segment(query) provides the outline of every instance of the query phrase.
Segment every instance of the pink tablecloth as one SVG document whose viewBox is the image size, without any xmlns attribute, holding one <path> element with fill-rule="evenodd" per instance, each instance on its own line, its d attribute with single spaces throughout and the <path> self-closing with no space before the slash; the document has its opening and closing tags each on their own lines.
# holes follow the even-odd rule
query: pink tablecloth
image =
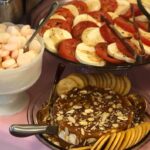
<svg viewBox="0 0 150 150">
<path fill-rule="evenodd" d="M 26 138 L 18 138 L 14 137 L 9 134 L 9 126 L 16 123 L 19 124 L 27 123 L 27 109 L 26 107 L 23 111 L 16 114 L 12 116 L 2 117 L 0 117 L 0 150 L 49 150 L 49 148 L 48 148 L 44 145 L 34 136 Z M 37 100 L 37 99 L 42 97 L 44 99 L 48 97 L 48 93 L 50 88 L 50 84 L 53 78 L 53 73 L 57 64 L 57 63 L 56 59 L 51 56 L 46 52 L 44 56 L 44 61 L 42 74 L 40 78 L 36 84 L 31 88 L 28 91 L 30 98 L 31 101 Z M 142 90 L 146 91 L 149 96 L 150 96 L 150 65 L 146 65 L 148 66 L 137 68 L 135 68 L 129 71 L 128 73 L 132 81 L 134 86 L 141 89 Z M 139 149 L 141 150 L 149 150 L 150 148 L 150 142 L 143 147 Z M 68 70 L 72 69 L 75 70 L 79 68 L 73 68 L 69 66 L 68 65 Z"/>
</svg>

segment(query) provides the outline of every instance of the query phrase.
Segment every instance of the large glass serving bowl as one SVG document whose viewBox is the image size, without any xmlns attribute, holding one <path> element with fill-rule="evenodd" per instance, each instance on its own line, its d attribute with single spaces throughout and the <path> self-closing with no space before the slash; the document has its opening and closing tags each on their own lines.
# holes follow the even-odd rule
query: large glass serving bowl
<svg viewBox="0 0 150 150">
<path fill-rule="evenodd" d="M 42 97 L 41 97 L 37 100 L 33 101 L 30 105 L 28 109 L 27 114 L 28 123 L 31 124 L 38 124 L 37 117 L 37 113 L 41 108 L 47 104 L 48 100 L 46 99 L 42 99 Z M 53 143 L 47 138 L 41 134 L 42 135 L 36 135 L 36 136 L 38 139 L 40 141 L 45 145 L 49 147 L 50 149 L 55 150 L 63 150 L 63 148 L 61 148 Z M 139 143 L 132 148 L 132 150 L 136 150 L 140 148 L 142 146 L 149 141 L 150 137 L 150 134 L 147 135 L 149 136 L 147 136 Z M 149 99 L 149 96 L 144 91 L 138 90 L 133 88 L 132 91 L 134 91 L 139 94 L 144 96 L 146 98 L 144 99 Z M 150 103 L 147 103 L 147 109 L 148 111 L 150 107 Z M 148 120 L 150 120 L 150 114 L 145 116 Z"/>
</svg>

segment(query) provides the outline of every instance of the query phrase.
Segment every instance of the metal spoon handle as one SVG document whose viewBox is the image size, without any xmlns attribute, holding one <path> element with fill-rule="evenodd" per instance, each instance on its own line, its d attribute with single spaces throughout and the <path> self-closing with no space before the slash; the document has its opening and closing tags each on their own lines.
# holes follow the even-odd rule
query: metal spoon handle
<svg viewBox="0 0 150 150">
<path fill-rule="evenodd" d="M 34 33 L 33 34 L 27 42 L 26 41 L 25 48 L 29 46 L 30 43 L 34 38 L 37 34 L 41 28 L 47 21 L 54 13 L 59 6 L 59 3 L 56 1 L 54 1 L 51 5 L 49 11 L 47 15 L 38 26 Z M 27 49 L 24 50 L 27 51 Z"/>
<path fill-rule="evenodd" d="M 48 126 L 44 125 L 46 126 L 42 125 L 44 126 L 40 125 L 29 125 L 21 124 L 17 125 L 18 124 L 10 126 L 9 130 L 12 135 L 18 137 L 24 137 L 33 136 L 31 135 L 46 133 L 47 129 Z"/>
</svg>

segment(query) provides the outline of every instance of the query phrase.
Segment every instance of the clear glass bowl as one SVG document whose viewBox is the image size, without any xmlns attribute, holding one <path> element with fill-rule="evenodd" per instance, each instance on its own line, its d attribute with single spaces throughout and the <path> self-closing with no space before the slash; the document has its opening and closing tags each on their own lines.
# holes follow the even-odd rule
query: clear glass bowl
<svg viewBox="0 0 150 150">
<path fill-rule="evenodd" d="M 28 108 L 27 115 L 28 123 L 31 124 L 38 124 L 37 117 L 37 113 L 42 107 L 44 105 L 47 103 L 47 99 L 43 99 L 41 98 L 32 102 L 31 103 Z M 61 148 L 51 142 L 45 137 L 42 135 L 36 135 L 36 136 L 38 139 L 40 141 L 45 145 L 52 149 L 53 150 L 63 150 L 63 148 Z M 130 149 L 134 150 L 138 150 L 145 144 L 150 140 L 150 134 L 148 134 L 142 141 Z M 130 90 L 144 96 L 146 100 L 150 99 L 148 95 L 149 94 L 147 94 L 143 91 L 132 88 L 134 89 Z M 148 113 L 146 116 L 146 120 L 150 121 L 150 112 L 149 110 L 149 115 Z M 147 106 L 146 110 L 148 110 L 150 109 L 150 102 L 147 102 Z"/>
</svg>

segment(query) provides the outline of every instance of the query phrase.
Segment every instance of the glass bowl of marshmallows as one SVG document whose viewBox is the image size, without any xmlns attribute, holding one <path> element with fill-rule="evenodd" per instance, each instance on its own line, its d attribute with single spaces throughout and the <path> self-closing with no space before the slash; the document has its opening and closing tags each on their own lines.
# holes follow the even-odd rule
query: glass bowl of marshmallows
<svg viewBox="0 0 150 150">
<path fill-rule="evenodd" d="M 0 26 L 0 116 L 5 115 L 11 115 L 16 113 L 20 111 L 26 106 L 27 106 L 29 98 L 25 91 L 33 85 L 38 79 L 41 73 L 42 67 L 42 60 L 44 49 L 44 45 L 43 41 L 41 37 L 37 35 L 32 41 L 29 46 L 29 51 L 25 52 L 24 51 L 24 46 L 28 39 L 30 38 L 34 31 L 29 25 L 17 25 L 10 23 L 1 23 Z"/>
</svg>

